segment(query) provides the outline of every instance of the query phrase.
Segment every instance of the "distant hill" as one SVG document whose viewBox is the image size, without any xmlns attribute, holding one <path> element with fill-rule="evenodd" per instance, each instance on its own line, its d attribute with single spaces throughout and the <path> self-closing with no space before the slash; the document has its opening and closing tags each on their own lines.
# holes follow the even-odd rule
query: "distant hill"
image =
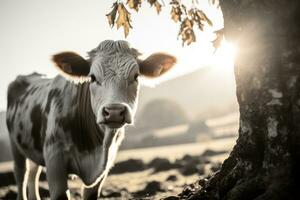
<svg viewBox="0 0 300 200">
<path fill-rule="evenodd" d="M 145 109 L 144 106 L 156 99 L 168 99 L 178 104 L 184 111 L 190 119 L 198 118 L 215 117 L 214 115 L 220 114 L 221 115 L 232 112 L 237 110 L 237 104 L 235 92 L 235 80 L 233 70 L 223 70 L 218 68 L 206 67 L 185 75 L 162 83 L 153 88 L 143 86 L 140 91 L 139 103 L 136 122 L 139 122 L 139 117 Z"/>
<path fill-rule="evenodd" d="M 233 71 L 210 67 L 206 67 L 174 79 L 166 81 L 153 88 L 143 86 L 140 91 L 139 103 L 134 126 L 127 127 L 128 132 L 123 143 L 122 148 L 148 147 L 166 144 L 172 144 L 196 141 L 198 134 L 202 132 L 202 135 L 210 135 L 211 129 L 204 130 L 203 122 L 208 119 L 222 117 L 232 113 L 238 112 L 238 109 L 235 92 L 235 80 Z M 186 123 L 188 130 L 181 131 L 182 135 L 173 135 L 169 137 L 156 138 L 155 133 L 158 129 L 177 127 Z M 237 119 L 233 119 L 234 123 L 237 123 Z M 234 134 L 235 131 L 230 131 L 230 134 Z M 221 131 L 220 138 L 224 131 Z M 161 135 L 166 134 L 165 131 Z M 172 128 L 173 132 L 176 129 Z"/>
</svg>

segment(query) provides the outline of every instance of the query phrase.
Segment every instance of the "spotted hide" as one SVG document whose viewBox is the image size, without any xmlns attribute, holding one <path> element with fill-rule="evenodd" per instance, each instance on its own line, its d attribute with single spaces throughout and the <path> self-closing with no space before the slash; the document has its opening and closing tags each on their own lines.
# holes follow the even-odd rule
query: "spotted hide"
<svg viewBox="0 0 300 200">
<path fill-rule="evenodd" d="M 124 134 L 124 127 L 128 124 L 132 124 L 136 109 L 139 86 L 139 76 L 146 76 L 150 78 L 155 78 L 167 71 L 175 64 L 176 60 L 173 56 L 163 53 L 156 53 L 143 60 L 139 58 L 139 54 L 137 50 L 130 47 L 126 41 L 114 41 L 108 40 L 100 43 L 98 47 L 90 51 L 87 60 L 74 52 L 62 52 L 53 56 L 53 60 L 61 74 L 52 79 L 48 79 L 37 73 L 25 76 L 19 76 L 10 84 L 8 89 L 7 122 L 14 159 L 14 172 L 18 188 L 18 199 L 39 199 L 38 189 L 38 179 L 41 167 L 45 165 L 51 200 L 70 198 L 67 185 L 67 178 L 69 174 L 76 174 L 84 183 L 83 199 L 98 199 L 101 187 L 113 163 Z"/>
</svg>

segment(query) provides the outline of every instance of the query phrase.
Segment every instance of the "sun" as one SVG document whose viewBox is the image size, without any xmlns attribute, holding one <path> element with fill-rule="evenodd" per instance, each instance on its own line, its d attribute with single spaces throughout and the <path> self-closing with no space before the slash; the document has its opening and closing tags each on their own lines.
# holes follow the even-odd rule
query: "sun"
<svg viewBox="0 0 300 200">
<path fill-rule="evenodd" d="M 233 43 L 228 41 L 225 39 L 223 39 L 220 46 L 216 51 L 213 59 L 212 60 L 212 65 L 222 70 L 229 70 L 233 69 L 235 57 L 237 52 L 237 47 Z"/>
</svg>

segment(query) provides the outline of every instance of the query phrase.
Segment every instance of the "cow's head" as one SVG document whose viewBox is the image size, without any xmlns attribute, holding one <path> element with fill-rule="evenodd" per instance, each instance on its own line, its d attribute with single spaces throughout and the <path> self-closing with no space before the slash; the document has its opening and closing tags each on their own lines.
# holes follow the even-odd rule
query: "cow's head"
<svg viewBox="0 0 300 200">
<path fill-rule="evenodd" d="M 103 124 L 111 128 L 119 128 L 127 124 L 132 124 L 136 108 L 138 91 L 139 89 L 139 76 L 144 76 L 152 78 L 158 77 L 170 69 L 176 62 L 176 58 L 170 55 L 163 53 L 154 53 L 144 60 L 138 58 L 139 54 L 137 50 L 129 47 L 128 43 L 124 41 L 117 41 L 105 40 L 98 47 L 89 52 L 89 57 L 87 60 L 75 53 L 71 52 L 64 52 L 53 56 L 53 60 L 62 71 L 69 76 L 75 77 L 79 80 L 90 80 L 90 85 L 91 105 L 98 124 Z"/>
</svg>

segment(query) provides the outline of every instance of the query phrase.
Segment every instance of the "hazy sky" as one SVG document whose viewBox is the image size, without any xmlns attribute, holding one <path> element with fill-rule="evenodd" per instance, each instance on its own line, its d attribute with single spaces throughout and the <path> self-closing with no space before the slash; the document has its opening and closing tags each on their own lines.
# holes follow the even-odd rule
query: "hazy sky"
<svg viewBox="0 0 300 200">
<path fill-rule="evenodd" d="M 97 46 L 102 41 L 106 39 L 125 39 L 122 30 L 111 29 L 107 22 L 106 14 L 110 11 L 113 0 L 51 0 L 46 1 L 36 0 L 0 0 L 0 57 L 1 63 L 0 70 L 0 111 L 6 108 L 6 92 L 8 84 L 19 74 L 28 74 L 34 71 L 45 74 L 50 77 L 54 76 L 58 73 L 51 62 L 49 57 L 58 52 L 67 50 L 77 52 L 86 57 L 86 52 Z M 197 43 L 185 48 L 181 48 L 181 40 L 177 40 L 178 25 L 170 21 L 170 6 L 163 7 L 162 12 L 158 16 L 155 9 L 150 7 L 148 3 L 144 3 L 140 12 L 131 11 L 133 29 L 126 40 L 130 42 L 132 46 L 140 50 L 146 56 L 157 51 L 163 51 L 168 52 L 177 56 L 179 61 L 175 70 L 168 76 L 172 77 L 205 65 L 211 64 L 213 50 L 208 38 L 213 39 L 205 33 L 198 33 Z M 210 14 L 215 12 L 214 8 L 207 10 L 209 16 L 213 19 L 217 29 L 222 26 L 222 18 L 220 12 L 216 14 Z M 202 6 L 206 7 L 205 2 Z"/>
</svg>

